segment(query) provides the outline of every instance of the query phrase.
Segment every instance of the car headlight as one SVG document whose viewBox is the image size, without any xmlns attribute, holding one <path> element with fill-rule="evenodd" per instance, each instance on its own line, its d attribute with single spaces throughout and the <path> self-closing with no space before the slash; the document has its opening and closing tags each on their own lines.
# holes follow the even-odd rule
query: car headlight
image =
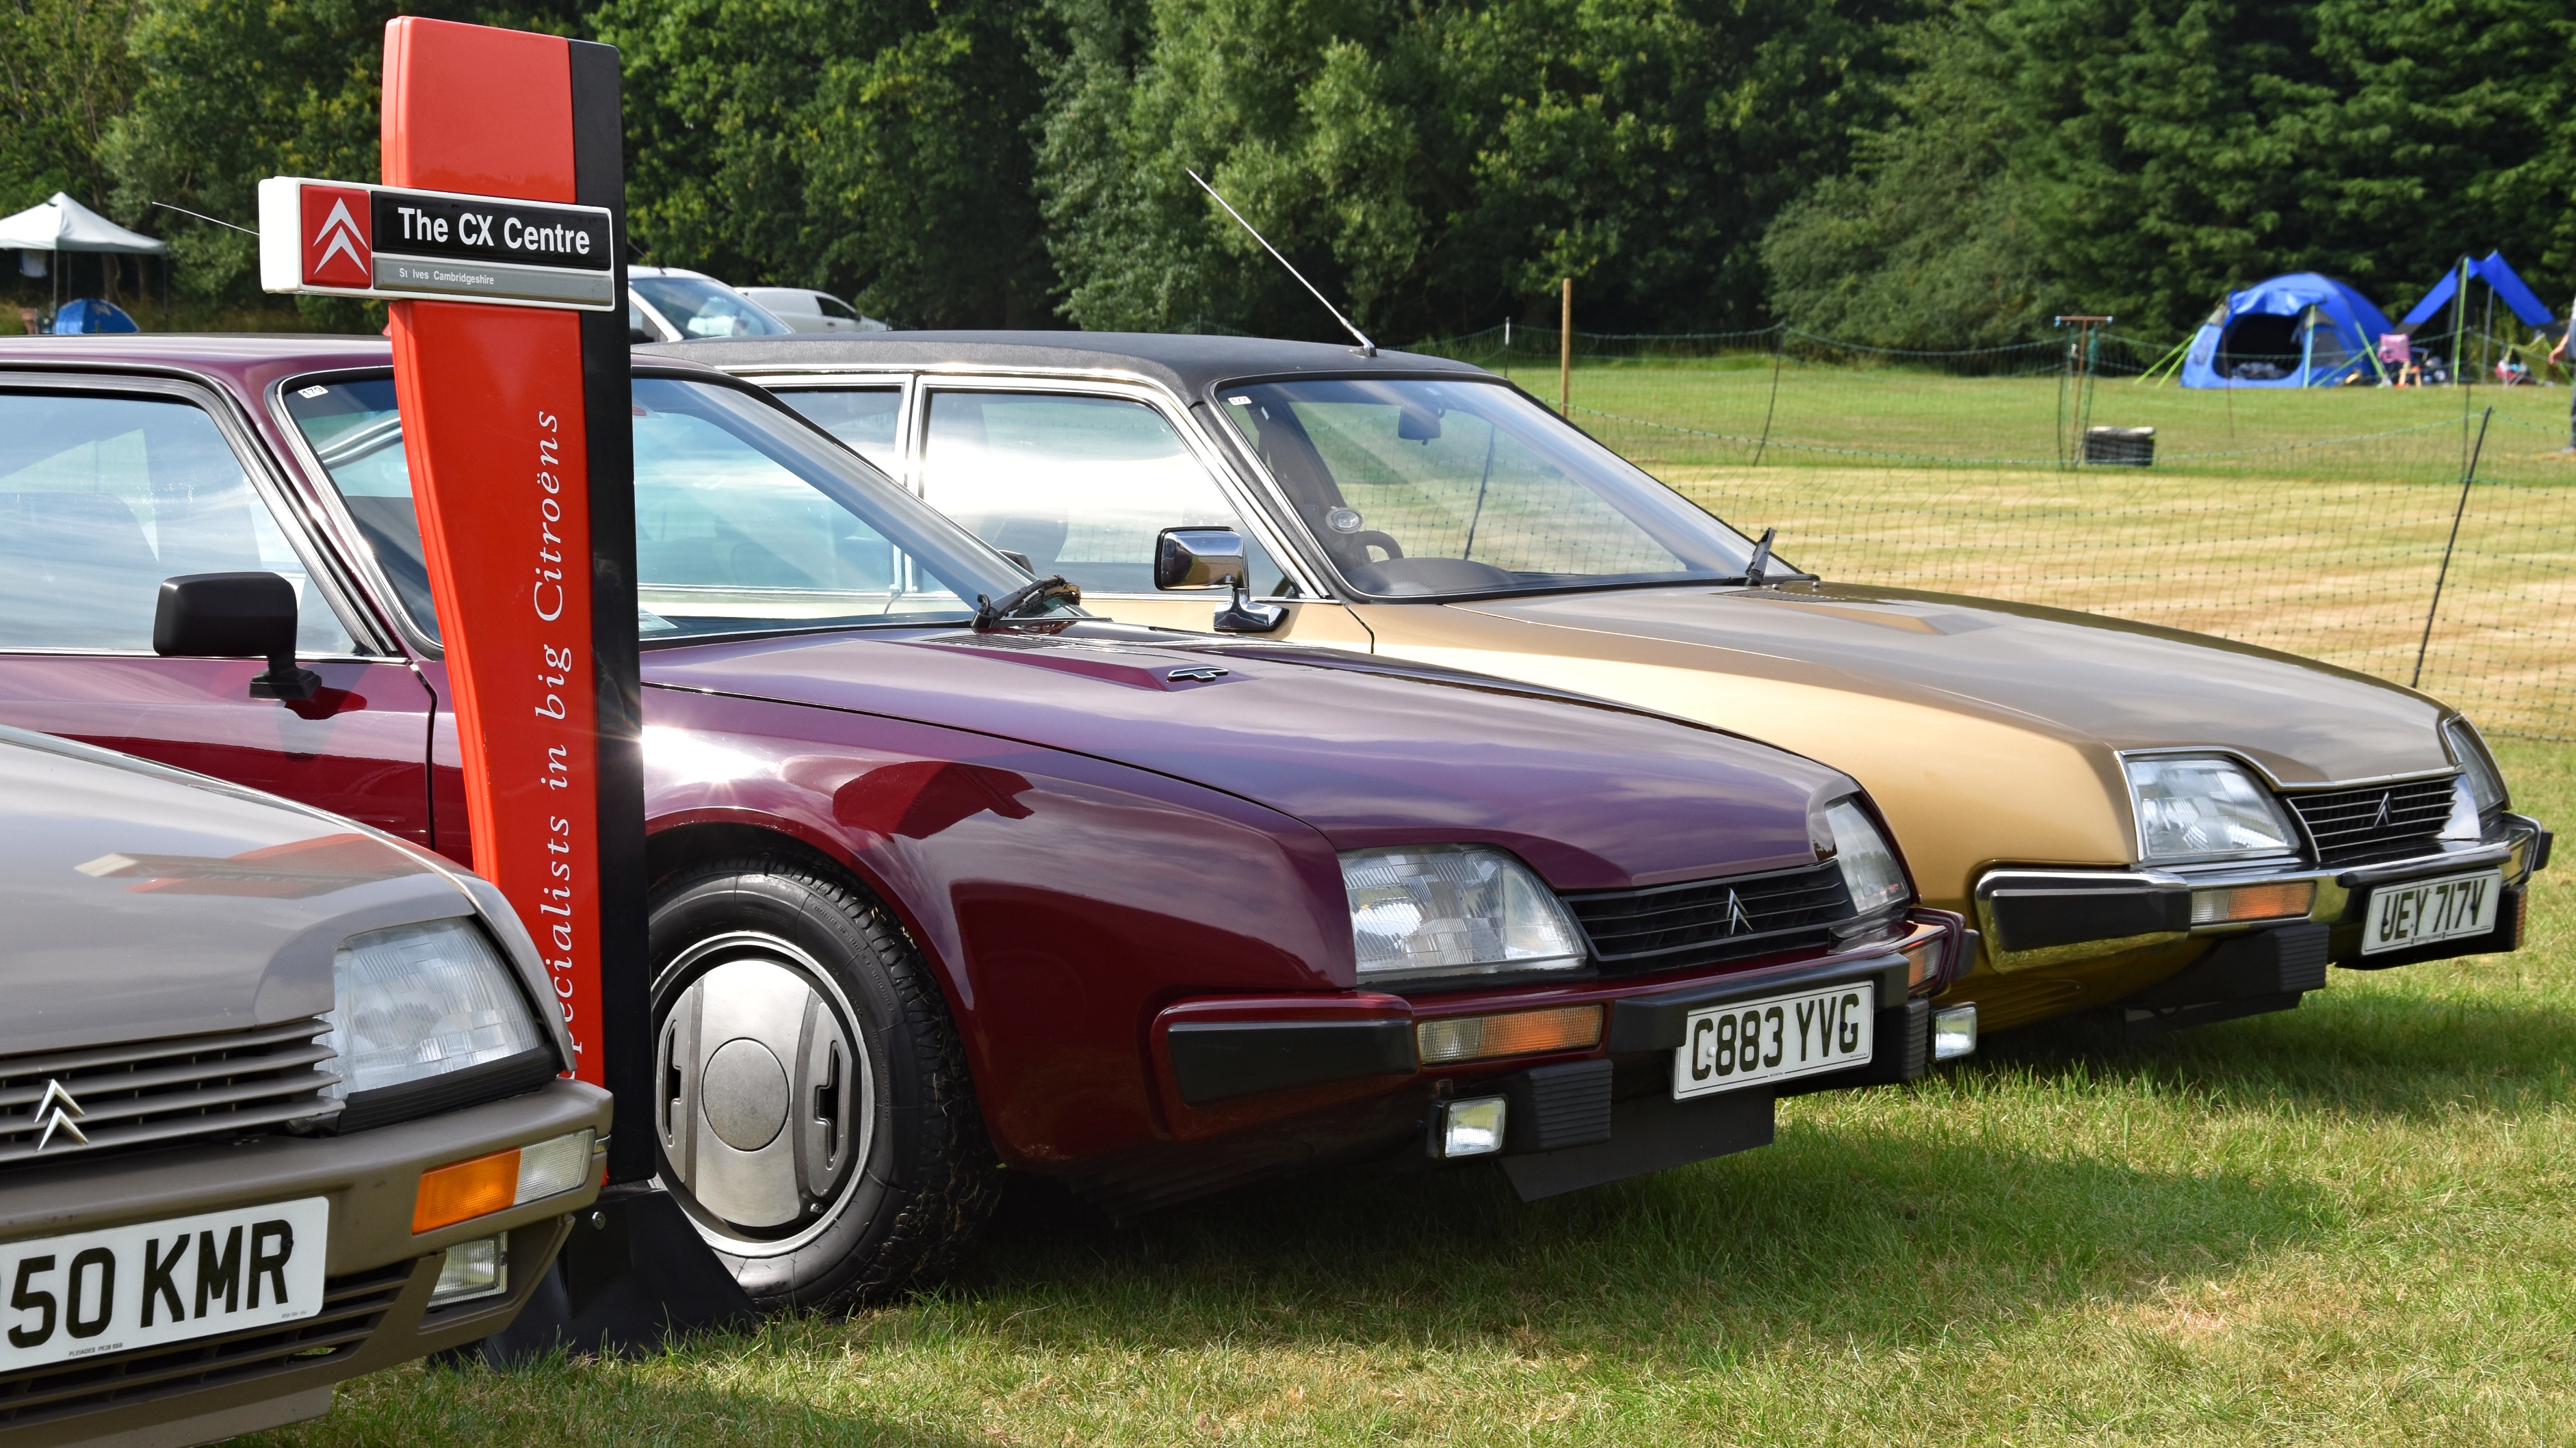
<svg viewBox="0 0 2576 1448">
<path fill-rule="evenodd" d="M 1528 867 L 1504 850 L 1487 846 L 1431 845 L 1348 851 L 1340 855 L 1362 984 L 1434 977 L 1580 968 L 1588 955 L 1584 939 L 1556 897 Z"/>
<path fill-rule="evenodd" d="M 2476 808 L 2482 814 L 2510 807 L 2509 790 L 2477 730 L 2466 718 L 2454 716 L 2442 726 L 2445 743 L 2454 762 L 2461 768 L 2463 781 L 2468 785 Z"/>
<path fill-rule="evenodd" d="M 1833 803 L 1825 812 L 1825 825 L 1832 839 L 1845 886 L 1856 913 L 1863 917 L 1908 903 L 1912 893 L 1899 860 L 1866 813 L 1850 798 Z"/>
<path fill-rule="evenodd" d="M 337 949 L 334 966 L 336 997 L 323 1043 L 340 1053 L 333 1066 L 342 1079 L 331 1093 L 340 1097 L 423 1081 L 542 1048 L 547 1039 L 499 951 L 470 919 L 454 918 L 375 931 L 348 938 Z"/>
<path fill-rule="evenodd" d="M 2124 769 L 2135 808 L 2142 861 L 2208 860 L 2294 853 L 2300 837 L 2275 798 L 2241 765 L 2223 757 L 2157 756 L 2124 760 Z"/>
</svg>

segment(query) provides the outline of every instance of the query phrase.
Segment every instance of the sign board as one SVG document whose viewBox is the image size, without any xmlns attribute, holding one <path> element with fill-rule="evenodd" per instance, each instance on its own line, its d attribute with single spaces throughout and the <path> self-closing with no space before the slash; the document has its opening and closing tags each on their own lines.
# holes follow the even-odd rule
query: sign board
<svg viewBox="0 0 2576 1448">
<path fill-rule="evenodd" d="M 476 868 L 511 900 L 539 947 L 577 1051 L 576 1074 L 615 1091 L 623 1120 L 648 1120 L 651 1065 L 628 348 L 622 259 L 623 167 L 617 53 L 610 47 L 551 36 L 401 16 L 387 24 L 382 117 L 383 185 L 278 176 L 260 184 L 262 281 L 267 290 L 386 300 L 404 442 L 444 653 L 444 707 L 455 713 Z M 643 1181 L 655 1168 L 649 1130 L 612 1134 L 610 1180 Z"/>
<path fill-rule="evenodd" d="M 259 185 L 262 286 L 267 290 L 380 299 L 470 300 L 511 305 L 615 311 L 624 307 L 615 267 L 613 214 L 603 207 L 543 204 L 501 197 L 414 190 L 275 176 Z"/>
</svg>

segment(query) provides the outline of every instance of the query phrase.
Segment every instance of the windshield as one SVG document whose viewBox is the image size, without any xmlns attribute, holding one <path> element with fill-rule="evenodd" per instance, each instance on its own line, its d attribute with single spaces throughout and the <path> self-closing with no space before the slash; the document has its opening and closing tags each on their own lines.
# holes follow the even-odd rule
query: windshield
<svg viewBox="0 0 2576 1448">
<path fill-rule="evenodd" d="M 1003 598 L 1028 580 L 990 548 L 891 483 L 875 469 L 761 401 L 726 386 L 640 376 L 633 383 L 640 633 L 646 639 L 826 626 L 956 623 L 971 619 L 978 594 Z M 333 481 L 406 611 L 426 635 L 439 632 L 390 376 L 305 386 L 286 397 L 289 413 Z"/>
<path fill-rule="evenodd" d="M 1316 379 L 1231 387 L 1221 395 L 1222 409 L 1281 486 L 1304 527 L 1358 593 L 1395 597 L 1740 577 L 1753 546 L 1735 531 L 1504 384 L 1460 380 Z"/>
<path fill-rule="evenodd" d="M 728 288 L 702 277 L 630 275 L 630 287 L 687 338 L 787 335 L 793 330 L 755 303 Z"/>
</svg>

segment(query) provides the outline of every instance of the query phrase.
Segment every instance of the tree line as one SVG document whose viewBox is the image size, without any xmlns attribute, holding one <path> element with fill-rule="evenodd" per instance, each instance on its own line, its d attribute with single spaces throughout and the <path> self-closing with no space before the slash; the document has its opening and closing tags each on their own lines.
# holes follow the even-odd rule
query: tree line
<svg viewBox="0 0 2576 1448">
<path fill-rule="evenodd" d="M 1788 325 L 1887 346 L 1952 347 L 2028 339 L 2063 311 L 2114 312 L 2124 331 L 2178 336 L 2231 288 L 2283 270 L 2322 269 L 2401 306 L 2460 252 L 2501 246 L 2547 292 L 2576 276 L 2576 13 L 2560 0 L 641 0 L 395 5 L 368 0 L 0 0 L 0 205 L 13 210 L 61 189 L 175 243 L 181 290 L 206 305 L 257 300 L 251 238 L 151 208 L 159 200 L 249 225 L 257 179 L 279 173 L 374 179 L 381 27 L 398 10 L 596 38 L 624 52 L 632 233 L 642 258 L 749 282 L 820 286 L 909 325 L 1210 329 L 1321 337 L 1331 321 L 1189 181 L 1195 167 L 1372 333 L 1389 340 L 1456 334 L 1512 318 L 1552 325 L 1557 279 L 1572 276 L 1588 330 L 1678 332 Z M 314 322 L 354 324 L 345 305 L 305 301 Z"/>
</svg>

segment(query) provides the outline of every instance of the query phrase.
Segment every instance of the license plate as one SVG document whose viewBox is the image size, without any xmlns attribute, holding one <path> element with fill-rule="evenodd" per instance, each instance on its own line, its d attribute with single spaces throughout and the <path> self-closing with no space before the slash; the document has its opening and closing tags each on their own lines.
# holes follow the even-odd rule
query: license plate
<svg viewBox="0 0 2576 1448">
<path fill-rule="evenodd" d="M 1673 1097 L 1682 1099 L 1866 1064 L 1873 1060 L 1876 983 L 1865 980 L 1694 1011 L 1685 1020 L 1685 1040 L 1674 1058 Z"/>
<path fill-rule="evenodd" d="M 308 1318 L 321 1309 L 329 1215 L 329 1199 L 319 1196 L 281 1204 L 256 1206 L 0 1244 L 0 1373 Z"/>
<path fill-rule="evenodd" d="M 2501 871 L 2488 871 L 2378 888 L 2371 896 L 2361 951 L 2366 954 L 2413 947 L 2461 937 L 2487 934 L 2495 929 L 2502 888 Z"/>
</svg>

